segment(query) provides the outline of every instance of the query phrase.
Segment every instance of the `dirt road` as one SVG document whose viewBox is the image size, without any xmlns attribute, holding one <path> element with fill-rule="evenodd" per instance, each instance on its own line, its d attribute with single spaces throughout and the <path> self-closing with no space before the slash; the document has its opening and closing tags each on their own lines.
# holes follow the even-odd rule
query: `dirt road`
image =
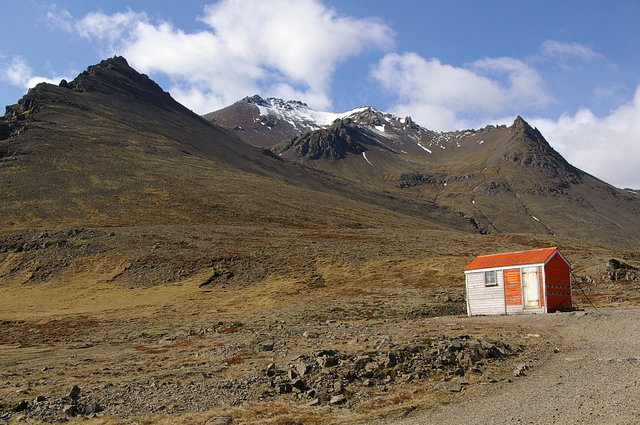
<svg viewBox="0 0 640 425">
<path fill-rule="evenodd" d="M 552 329 L 560 334 L 564 340 L 557 353 L 523 377 L 489 387 L 483 394 L 477 397 L 458 397 L 461 402 L 442 406 L 427 413 L 419 413 L 402 420 L 384 422 L 380 424 L 416 425 L 421 424 L 635 424 L 640 423 L 640 321 L 640 309 L 626 310 L 606 310 L 584 313 L 511 317 L 501 317 L 470 319 L 481 321 L 509 321 L 515 324 L 537 322 L 541 334 Z"/>
</svg>

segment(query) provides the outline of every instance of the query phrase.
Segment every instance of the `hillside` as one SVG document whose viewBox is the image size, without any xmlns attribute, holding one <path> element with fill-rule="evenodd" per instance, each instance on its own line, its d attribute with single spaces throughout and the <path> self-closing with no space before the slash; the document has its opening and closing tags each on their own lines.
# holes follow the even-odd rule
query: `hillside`
<svg viewBox="0 0 640 425">
<path fill-rule="evenodd" d="M 180 105 L 151 80 L 131 69 L 123 58 L 112 58 L 88 69 L 71 82 L 56 86 L 42 83 L 33 89 L 16 105 L 10 106 L 2 125 L 5 139 L 0 142 L 0 154 L 3 166 L 0 175 L 0 184 L 5 188 L 0 213 L 5 220 L 5 230 L 67 226 L 105 226 L 155 224 L 291 223 L 308 226 L 335 224 L 339 226 L 368 226 L 379 220 L 397 221 L 395 210 L 420 218 L 436 217 L 436 221 L 464 229 L 473 229 L 466 220 L 430 202 L 417 202 L 357 188 L 338 178 L 276 159 L 270 152 L 252 148 L 240 142 L 232 132 L 209 123 Z M 351 224 L 338 209 L 351 210 L 356 220 Z M 296 210 L 314 210 L 313 214 L 291 214 Z M 274 203 L 283 208 L 271 208 Z"/>
<path fill-rule="evenodd" d="M 264 133 L 272 137 L 272 150 L 282 158 L 307 165 L 347 179 L 421 201 L 429 201 L 454 210 L 473 221 L 482 233 L 537 233 L 567 236 L 630 247 L 638 247 L 640 236 L 640 223 L 636 218 L 640 212 L 640 197 L 632 191 L 618 189 L 572 166 L 552 148 L 537 129 L 533 129 L 519 116 L 511 126 L 488 126 L 482 129 L 447 132 L 430 131 L 413 122 L 410 117 L 400 118 L 371 107 L 361 107 L 345 113 L 331 115 L 338 120 L 328 125 L 327 120 L 317 119 L 310 124 L 313 113 L 304 105 L 272 99 L 268 102 L 254 99 L 264 102 L 261 107 L 250 108 L 251 102 L 239 102 L 209 116 L 215 116 L 228 126 L 241 116 L 250 116 L 254 120 L 269 119 L 273 126 L 268 129 L 254 125 L 251 132 L 239 131 L 249 143 L 265 145 Z M 297 128 L 297 135 L 275 144 L 279 136 L 295 134 Z M 296 126 L 295 118 L 303 115 L 307 117 L 300 124 Z M 282 113 L 282 104 L 287 106 L 288 116 Z M 315 113 L 321 118 L 331 116 L 326 113 Z"/>
</svg>

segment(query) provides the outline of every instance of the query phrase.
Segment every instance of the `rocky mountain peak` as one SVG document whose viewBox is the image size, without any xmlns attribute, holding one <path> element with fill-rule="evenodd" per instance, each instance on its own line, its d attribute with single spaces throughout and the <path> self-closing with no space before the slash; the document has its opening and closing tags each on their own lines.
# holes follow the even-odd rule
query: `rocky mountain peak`
<svg viewBox="0 0 640 425">
<path fill-rule="evenodd" d="M 146 75 L 138 72 L 130 66 L 125 58 L 121 56 L 114 56 L 88 68 L 70 82 L 61 81 L 60 86 L 78 91 L 100 92 L 111 95 L 115 93 L 135 98 L 137 100 L 166 107 L 168 106 L 177 107 L 177 103 L 156 83 Z"/>
<path fill-rule="evenodd" d="M 258 105 L 266 107 L 270 106 L 270 104 L 264 99 L 260 96 L 256 94 L 252 96 L 248 96 L 242 99 L 241 99 L 239 103 L 245 103 Z"/>
<path fill-rule="evenodd" d="M 300 108 L 310 109 L 306 103 L 300 101 L 294 100 L 290 100 L 286 101 L 282 99 L 273 97 L 263 98 L 259 95 L 254 95 L 243 98 L 240 102 L 245 103 L 256 105 L 262 107 L 269 108 L 273 108 L 283 110 L 292 110 Z"/>
<path fill-rule="evenodd" d="M 326 128 L 304 134 L 294 138 L 275 150 L 277 153 L 287 153 L 291 156 L 291 152 L 295 152 L 294 156 L 298 158 L 303 158 L 311 160 L 324 159 L 331 159 L 336 160 L 344 158 L 350 153 L 355 154 L 361 154 L 368 149 L 363 145 L 377 145 L 377 142 L 361 131 L 351 118 L 337 119 L 333 124 Z"/>
</svg>

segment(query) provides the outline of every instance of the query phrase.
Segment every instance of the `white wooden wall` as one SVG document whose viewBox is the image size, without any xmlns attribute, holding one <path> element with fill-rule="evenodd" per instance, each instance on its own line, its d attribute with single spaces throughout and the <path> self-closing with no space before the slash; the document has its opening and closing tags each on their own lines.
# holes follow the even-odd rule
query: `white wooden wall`
<svg viewBox="0 0 640 425">
<path fill-rule="evenodd" d="M 468 315 L 486 315 L 505 314 L 504 282 L 502 270 L 497 271 L 497 281 L 498 285 L 486 287 L 484 281 L 484 272 L 470 273 L 466 273 L 466 282 L 468 309 Z"/>
</svg>

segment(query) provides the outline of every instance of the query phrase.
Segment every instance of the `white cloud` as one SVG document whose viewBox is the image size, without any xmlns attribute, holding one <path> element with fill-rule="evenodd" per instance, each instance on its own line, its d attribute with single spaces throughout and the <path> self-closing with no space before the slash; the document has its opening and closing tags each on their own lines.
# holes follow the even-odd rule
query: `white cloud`
<svg viewBox="0 0 640 425">
<path fill-rule="evenodd" d="M 582 109 L 573 115 L 564 114 L 555 120 L 541 118 L 531 120 L 532 125 L 538 127 L 550 143 L 572 164 L 609 183 L 619 187 L 628 187 L 640 189 L 640 85 L 636 90 L 634 98 L 613 111 L 608 116 L 598 117 L 588 109 Z"/>
<path fill-rule="evenodd" d="M 75 23 L 74 28 L 80 36 L 87 38 L 92 38 L 107 42 L 110 49 L 116 49 L 119 44 L 135 34 L 136 28 L 149 21 L 146 13 L 138 13 L 128 10 L 125 12 L 115 13 L 111 15 L 107 15 L 101 12 L 91 12 Z"/>
<path fill-rule="evenodd" d="M 56 5 L 51 5 L 46 15 L 46 18 L 51 27 L 56 28 L 60 28 L 68 32 L 73 32 L 73 18 L 71 14 L 66 10 L 58 10 Z"/>
<path fill-rule="evenodd" d="M 440 130 L 460 128 L 490 120 L 491 117 L 519 108 L 530 107 L 541 107 L 549 103 L 552 99 L 544 89 L 543 80 L 533 68 L 519 60 L 511 58 L 487 58 L 476 61 L 466 67 L 458 67 L 442 63 L 436 58 L 426 59 L 415 53 L 410 52 L 401 54 L 389 53 L 373 68 L 372 75 L 380 84 L 397 98 L 395 105 L 391 107 L 391 111 L 401 115 L 410 114 L 421 124 L 427 127 Z"/>
<path fill-rule="evenodd" d="M 520 107 L 544 107 L 553 101 L 552 97 L 545 91 L 543 79 L 535 69 L 520 60 L 508 57 L 502 57 L 498 58 L 486 58 L 473 62 L 473 68 L 479 71 L 492 72 L 498 75 L 502 74 L 506 76 L 508 83 L 505 87 L 501 87 L 504 96 L 505 104 L 499 106 L 503 109 L 506 104 L 512 105 L 515 103 Z"/>
<path fill-rule="evenodd" d="M 39 76 L 34 76 L 32 69 L 22 57 L 14 57 L 9 63 L 0 67 L 0 79 L 8 82 L 15 86 L 26 89 L 31 88 L 38 84 L 38 83 L 45 82 L 53 84 L 57 84 L 65 77 L 50 78 Z"/>
<path fill-rule="evenodd" d="M 204 7 L 204 14 L 198 19 L 208 27 L 200 32 L 187 33 L 167 22 L 152 23 L 146 14 L 129 11 L 109 15 L 99 12 L 93 12 L 69 25 L 66 15 L 55 15 L 52 19 L 62 23 L 58 26 L 100 43 L 111 54 L 122 54 L 141 72 L 167 74 L 173 82 L 169 90 L 180 101 L 197 112 L 204 113 L 227 105 L 247 95 L 255 93 L 300 99 L 317 108 L 329 108 L 331 103 L 328 95 L 332 76 L 340 63 L 367 49 L 387 49 L 393 45 L 393 35 L 388 26 L 373 18 L 361 19 L 340 15 L 317 0 L 224 0 Z"/>
<path fill-rule="evenodd" d="M 541 51 L 544 56 L 566 56 L 575 57 L 585 61 L 604 58 L 601 54 L 596 52 L 591 48 L 580 43 L 572 42 L 560 42 L 553 40 L 547 40 L 541 44 Z"/>
</svg>

